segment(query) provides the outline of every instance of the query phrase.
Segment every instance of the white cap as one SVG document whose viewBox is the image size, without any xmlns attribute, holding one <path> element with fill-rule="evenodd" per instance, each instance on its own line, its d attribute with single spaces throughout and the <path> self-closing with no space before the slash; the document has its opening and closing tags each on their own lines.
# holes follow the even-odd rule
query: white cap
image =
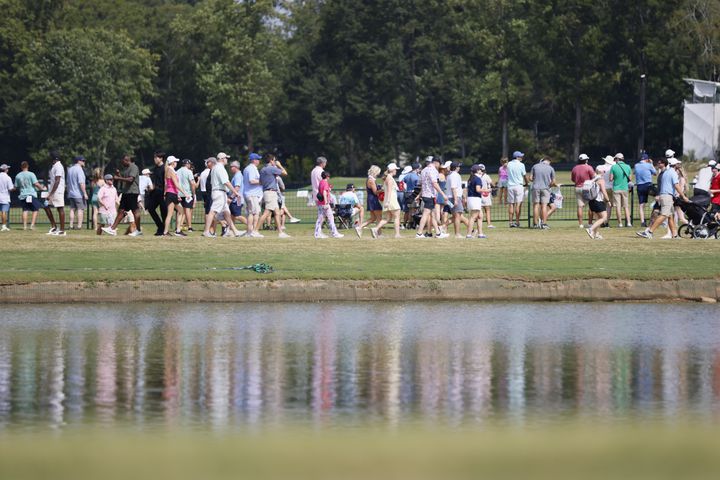
<svg viewBox="0 0 720 480">
<path fill-rule="evenodd" d="M 397 167 L 396 163 L 392 162 L 393 163 L 388 164 L 386 170 L 391 171 L 389 170 L 393 170 L 397 171 L 398 169 L 398 165 Z"/>
<path fill-rule="evenodd" d="M 176 157 L 171 155 L 172 156 L 168 156 L 165 163 L 170 164 L 176 163 L 180 160 Z"/>
<path fill-rule="evenodd" d="M 673 150 L 669 149 L 665 152 L 666 159 L 667 158 L 669 158 L 674 157 L 675 153 Z"/>
<path fill-rule="evenodd" d="M 669 157 L 671 158 L 668 158 L 668 163 L 671 167 L 672 166 L 682 163 L 680 161 L 673 157 Z"/>
<path fill-rule="evenodd" d="M 451 167 L 452 161 L 447 160 L 442 166 L 443 169 L 449 169 Z"/>
<path fill-rule="evenodd" d="M 411 168 L 413 167 L 409 165 L 405 167 L 404 167 L 401 173 L 404 175 L 408 174 L 409 173 L 414 169 Z"/>
<path fill-rule="evenodd" d="M 142 170 L 141 174 L 143 175 L 147 175 L 151 174 L 151 171 L 148 169 L 146 168 Z"/>
<path fill-rule="evenodd" d="M 608 155 L 608 156 L 605 157 L 604 160 L 606 164 L 613 165 L 615 164 L 615 161 L 613 157 Z"/>
<path fill-rule="evenodd" d="M 217 160 L 227 159 L 231 157 L 230 156 L 223 152 L 221 152 L 216 155 Z"/>
<path fill-rule="evenodd" d="M 614 158 L 617 159 L 624 160 L 624 155 L 621 153 L 617 153 Z"/>
<path fill-rule="evenodd" d="M 583 153 L 584 154 L 580 154 L 579 159 L 579 160 L 583 160 L 583 161 L 591 159 L 589 157 L 589 156 Z"/>
<path fill-rule="evenodd" d="M 712 167 L 716 165 L 718 163 L 714 160 L 711 160 L 708 162 L 708 166 Z"/>
</svg>

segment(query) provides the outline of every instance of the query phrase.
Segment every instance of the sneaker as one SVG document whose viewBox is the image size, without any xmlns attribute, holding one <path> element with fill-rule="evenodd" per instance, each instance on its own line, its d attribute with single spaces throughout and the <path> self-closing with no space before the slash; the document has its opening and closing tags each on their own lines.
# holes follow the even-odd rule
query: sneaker
<svg viewBox="0 0 720 480">
<path fill-rule="evenodd" d="M 495 226 L 491 224 L 492 225 L 488 225 L 486 228 L 494 229 L 496 228 Z"/>
<path fill-rule="evenodd" d="M 225 238 L 231 237 L 235 237 L 234 236 L 233 232 L 229 229 L 223 229 L 221 236 Z"/>
<path fill-rule="evenodd" d="M 669 233 L 668 233 L 663 236 L 659 238 L 663 239 L 671 239 L 673 238 L 671 234 Z"/>
<path fill-rule="evenodd" d="M 534 224 L 532 227 L 532 229 L 541 229 L 541 225 L 537 224 Z"/>
<path fill-rule="evenodd" d="M 65 231 L 59 230 L 52 234 L 54 236 L 67 236 Z"/>
<path fill-rule="evenodd" d="M 647 230 L 643 230 L 645 231 L 636 232 L 636 235 L 640 237 L 648 239 L 652 239 L 653 238 L 653 234 Z"/>
<path fill-rule="evenodd" d="M 245 236 L 247 235 L 247 231 L 238 231 L 235 235 L 236 238 L 240 238 Z"/>
<path fill-rule="evenodd" d="M 329 238 L 328 235 L 321 233 L 314 236 L 317 239 L 325 239 Z"/>
<path fill-rule="evenodd" d="M 436 238 L 440 239 L 444 239 L 449 237 L 450 236 L 446 233 L 442 232 L 438 235 L 436 235 Z"/>
<path fill-rule="evenodd" d="M 47 234 L 49 235 L 53 235 L 57 232 L 57 228 L 56 227 L 52 227 L 48 232 Z M 31 227 L 31 231 L 33 228 L 34 227 Z"/>
<path fill-rule="evenodd" d="M 424 234 L 420 233 L 416 233 L 415 238 L 418 239 L 424 239 L 426 238 Z"/>
<path fill-rule="evenodd" d="M 596 240 L 603 240 L 603 237 L 599 234 L 598 234 L 593 238 Z"/>
<path fill-rule="evenodd" d="M 143 234 L 141 230 L 135 230 L 135 231 L 128 234 L 128 236 L 132 237 L 136 237 L 144 235 Z"/>
<path fill-rule="evenodd" d="M 155 233 L 154 236 L 159 236 L 157 237 L 163 236 L 163 232 L 159 231 Z"/>
<path fill-rule="evenodd" d="M 187 230 L 187 232 L 192 233 L 194 232 L 194 229 L 191 227 L 190 226 Z"/>
<path fill-rule="evenodd" d="M 621 223 L 620 222 L 617 226 L 617 228 L 624 228 L 623 224 Z"/>
<path fill-rule="evenodd" d="M 585 228 L 583 224 L 580 224 L 579 227 L 580 229 L 584 229 Z"/>
<path fill-rule="evenodd" d="M 584 230 L 586 231 L 586 232 L 591 239 L 594 239 L 595 237 L 595 233 L 594 235 L 590 228 L 588 228 Z"/>
<path fill-rule="evenodd" d="M 175 236 L 186 237 L 188 236 L 183 232 L 181 231 L 176 231 L 175 234 Z"/>
<path fill-rule="evenodd" d="M 291 238 L 291 236 L 283 231 L 278 234 L 278 238 Z"/>
<path fill-rule="evenodd" d="M 466 235 L 465 239 L 466 238 L 467 239 L 471 239 L 474 237 L 471 235 Z"/>
<path fill-rule="evenodd" d="M 550 228 L 548 224 L 543 224 L 545 223 L 541 224 L 541 229 L 545 230 L 549 230 Z"/>
<path fill-rule="evenodd" d="M 264 235 L 259 233 L 260 232 L 254 231 L 247 235 L 253 238 L 264 238 Z"/>
<path fill-rule="evenodd" d="M 216 238 L 216 235 L 212 233 L 207 232 L 203 232 L 202 235 L 203 237 L 210 238 Z"/>
<path fill-rule="evenodd" d="M 300 223 L 301 221 L 302 220 L 294 217 L 292 217 L 288 220 L 290 224 Z"/>
<path fill-rule="evenodd" d="M 632 228 L 633 226 L 633 224 L 631 223 L 627 223 L 626 226 L 628 228 Z"/>
<path fill-rule="evenodd" d="M 512 222 L 509 224 L 509 228 L 517 228 L 517 225 L 513 222 Z"/>
<path fill-rule="evenodd" d="M 376 239 L 378 236 L 378 232 L 377 228 L 371 228 L 371 234 L 374 239 Z"/>
<path fill-rule="evenodd" d="M 483 234 L 479 234 L 477 238 L 480 239 L 485 239 L 489 238 L 487 236 Z"/>
<path fill-rule="evenodd" d="M 111 227 L 103 227 L 101 230 L 105 233 L 112 236 L 116 236 L 117 235 L 117 231 L 112 229 Z"/>
<path fill-rule="evenodd" d="M 358 226 L 359 227 L 355 227 L 354 229 L 358 237 L 358 238 L 362 238 L 362 229 Z"/>
<path fill-rule="evenodd" d="M 647 223 L 648 222 L 644 221 L 642 222 L 641 223 L 641 227 L 646 228 L 648 227 Z"/>
<path fill-rule="evenodd" d="M 343 234 L 339 233 L 335 233 L 331 235 L 333 239 L 334 238 L 343 238 L 344 236 Z"/>
<path fill-rule="evenodd" d="M 11 230 L 6 226 L 8 225 L 3 225 L 1 229 L 0 230 L 1 231 L 7 231 Z"/>
</svg>

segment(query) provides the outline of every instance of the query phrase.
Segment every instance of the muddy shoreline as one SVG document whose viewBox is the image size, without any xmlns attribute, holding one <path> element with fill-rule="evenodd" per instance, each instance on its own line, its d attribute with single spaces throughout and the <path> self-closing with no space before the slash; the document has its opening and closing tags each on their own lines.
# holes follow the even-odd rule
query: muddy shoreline
<svg viewBox="0 0 720 480">
<path fill-rule="evenodd" d="M 34 303 L 116 303 L 174 301 L 197 302 L 312 302 L 335 301 L 408 301 L 437 300 L 474 301 L 570 301 L 577 302 L 640 301 L 666 302 L 679 301 L 700 301 L 715 304 L 720 298 L 720 279 L 676 280 L 662 281 L 587 279 L 552 281 L 532 281 L 493 279 L 465 279 L 458 280 L 278 280 L 233 282 L 144 280 L 103 282 L 40 282 L 0 285 L 0 303 L 7 304 Z"/>
</svg>

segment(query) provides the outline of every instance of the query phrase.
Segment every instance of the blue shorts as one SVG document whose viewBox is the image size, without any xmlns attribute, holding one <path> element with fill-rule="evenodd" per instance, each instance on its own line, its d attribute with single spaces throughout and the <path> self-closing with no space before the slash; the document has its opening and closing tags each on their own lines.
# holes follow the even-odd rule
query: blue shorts
<svg viewBox="0 0 720 480">
<path fill-rule="evenodd" d="M 234 201 L 229 204 L 229 208 L 230 212 L 233 217 L 240 217 L 242 214 L 242 205 L 236 205 L 238 204 Z"/>
<path fill-rule="evenodd" d="M 10 206 L 10 204 L 9 203 L 5 204 L 4 203 L 0 203 L 0 212 L 6 213 L 9 212 Z"/>
<path fill-rule="evenodd" d="M 639 184 L 636 186 L 638 197 L 638 204 L 646 204 L 648 201 L 650 187 L 652 186 L 652 183 L 646 183 L 644 184 Z"/>
<path fill-rule="evenodd" d="M 32 201 L 33 202 L 29 203 L 24 200 L 21 200 L 22 210 L 25 211 L 36 212 L 46 207 L 47 205 L 47 201 L 41 201 L 36 197 L 32 197 Z"/>
</svg>

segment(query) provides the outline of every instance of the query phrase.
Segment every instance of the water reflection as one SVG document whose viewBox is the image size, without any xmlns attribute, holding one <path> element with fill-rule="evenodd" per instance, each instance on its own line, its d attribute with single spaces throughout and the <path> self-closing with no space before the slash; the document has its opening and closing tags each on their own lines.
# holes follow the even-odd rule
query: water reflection
<svg viewBox="0 0 720 480">
<path fill-rule="evenodd" d="M 459 425 L 497 419 L 518 423 L 531 418 L 553 419 L 573 415 L 606 418 L 641 415 L 715 414 L 720 403 L 720 326 L 715 306 L 581 305 L 449 305 L 300 305 L 235 305 L 63 307 L 59 316 L 48 307 L 5 307 L 0 325 L 0 428 L 19 425 L 60 425 L 90 422 L 105 424 L 128 421 L 141 425 L 208 426 L 215 428 L 304 422 L 322 425 L 374 422 L 395 426 L 410 421 Z"/>
</svg>

